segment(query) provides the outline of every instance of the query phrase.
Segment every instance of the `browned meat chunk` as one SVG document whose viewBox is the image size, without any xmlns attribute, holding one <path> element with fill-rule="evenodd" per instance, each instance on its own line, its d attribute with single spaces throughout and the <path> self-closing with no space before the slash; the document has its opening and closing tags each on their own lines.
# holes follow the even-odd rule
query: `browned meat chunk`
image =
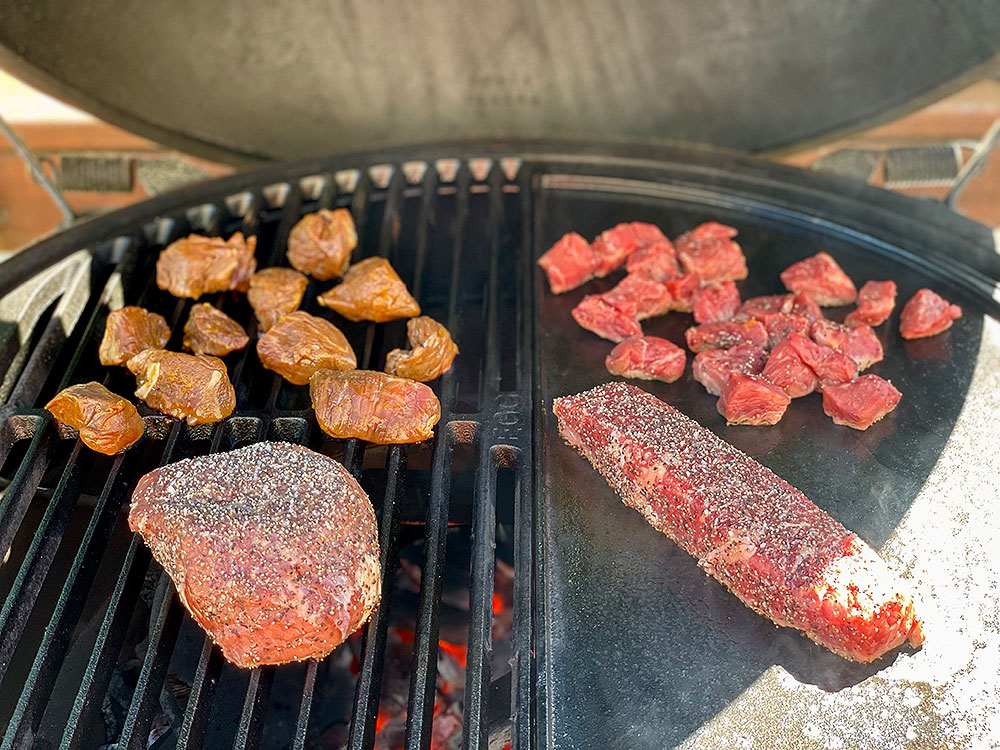
<svg viewBox="0 0 1000 750">
<path fill-rule="evenodd" d="M 293 269 L 273 267 L 260 270 L 253 275 L 249 281 L 248 300 L 255 313 L 261 331 L 266 332 L 282 317 L 298 309 L 308 284 L 307 277 Z"/>
<path fill-rule="evenodd" d="M 925 288 L 919 290 L 904 306 L 900 315 L 900 334 L 905 339 L 913 339 L 936 335 L 951 327 L 953 320 L 960 318 L 962 314 L 961 308 L 957 305 L 952 304 L 931 290 Z"/>
<path fill-rule="evenodd" d="M 745 279 L 748 274 L 745 258 L 739 244 L 732 239 L 738 233 L 736 229 L 716 222 L 706 222 L 679 236 L 674 242 L 678 256 L 685 271 L 696 274 L 703 284 Z"/>
<path fill-rule="evenodd" d="M 358 239 L 354 221 L 349 209 L 339 208 L 334 210 L 322 209 L 317 212 L 305 215 L 291 230 L 288 237 L 286 254 L 290 264 L 298 271 L 323 281 L 343 276 L 349 266 L 351 254 L 356 247 Z"/>
<path fill-rule="evenodd" d="M 642 335 L 642 329 L 634 314 L 623 311 L 606 301 L 602 295 L 588 295 L 570 312 L 581 327 L 601 337 L 615 342 L 619 342 L 631 337 Z"/>
<path fill-rule="evenodd" d="M 193 305 L 184 328 L 183 346 L 197 354 L 203 354 L 221 357 L 243 349 L 249 342 L 249 338 L 243 328 L 233 319 L 209 303 L 198 303 Z"/>
<path fill-rule="evenodd" d="M 89 448 L 102 454 L 113 455 L 135 443 L 144 434 L 144 423 L 133 404 L 111 392 L 103 384 L 92 382 L 70 386 L 63 390 L 44 406 L 60 422 L 78 430 L 82 442 Z"/>
<path fill-rule="evenodd" d="M 372 257 L 355 264 L 349 268 L 343 282 L 318 297 L 319 303 L 334 310 L 351 321 L 369 320 L 376 322 L 386 322 L 401 318 L 414 317 L 420 315 L 420 307 L 395 271 L 386 259 L 379 257 Z"/>
<path fill-rule="evenodd" d="M 836 424 L 848 426 L 858 430 L 865 430 L 893 410 L 901 399 L 901 393 L 889 382 L 873 374 L 867 374 L 847 383 L 829 385 L 823 389 L 823 410 Z"/>
<path fill-rule="evenodd" d="M 750 343 L 745 343 L 725 350 L 707 350 L 700 352 L 695 356 L 693 364 L 693 378 L 704 386 L 710 394 L 719 396 L 732 372 L 755 375 L 760 373 L 769 355 L 763 347 Z"/>
<path fill-rule="evenodd" d="M 818 387 L 818 379 L 812 369 L 805 364 L 790 342 L 786 339 L 778 343 L 771 351 L 761 373 L 762 377 L 781 388 L 793 399 L 810 394 Z"/>
<path fill-rule="evenodd" d="M 811 257 L 796 262 L 781 272 L 780 278 L 789 291 L 806 295 L 819 305 L 824 307 L 845 305 L 853 303 L 857 296 L 857 291 L 852 281 L 831 256 L 823 251 Z"/>
<path fill-rule="evenodd" d="M 127 367 L 136 376 L 137 388 L 135 395 L 152 408 L 170 416 L 185 420 L 190 424 L 212 423 L 228 417 L 235 408 L 235 394 L 224 363 L 216 357 L 172 352 L 160 349 L 147 349 L 128 360 Z"/>
<path fill-rule="evenodd" d="M 766 347 L 768 340 L 768 333 L 764 325 L 755 319 L 736 319 L 728 321 L 703 324 L 686 329 L 685 338 L 690 351 L 699 352 L 711 349 L 727 349 L 745 343 L 750 343 L 760 347 Z"/>
<path fill-rule="evenodd" d="M 727 424 L 756 425 L 772 425 L 780 421 L 792 399 L 783 389 L 767 381 L 761 376 L 732 372 L 722 390 L 717 405 L 718 412 L 727 419 Z"/>
<path fill-rule="evenodd" d="M 694 318 L 697 323 L 721 322 L 733 318 L 740 306 L 740 298 L 739 293 L 734 282 L 729 281 L 710 284 L 696 289 L 692 297 L 692 310 Z"/>
<path fill-rule="evenodd" d="M 241 232 L 236 232 L 226 241 L 219 237 L 208 237 L 193 234 L 169 244 L 161 253 L 156 264 L 156 280 L 159 287 L 178 297 L 197 299 L 204 294 L 233 290 L 246 292 L 250 278 L 256 268 L 255 251 L 257 238 L 253 236 L 245 239 Z"/>
<path fill-rule="evenodd" d="M 846 316 L 845 323 L 852 326 L 862 324 L 877 326 L 884 322 L 889 316 L 894 308 L 897 294 L 897 288 L 895 282 L 889 280 L 885 281 L 868 281 L 863 285 L 858 294 L 858 308 Z"/>
<path fill-rule="evenodd" d="M 448 370 L 459 351 L 446 328 L 428 316 L 421 316 L 407 321 L 407 333 L 411 350 L 394 349 L 387 354 L 385 370 L 388 374 L 422 382 L 433 380 Z"/>
<path fill-rule="evenodd" d="M 576 232 L 566 234 L 539 258 L 537 263 L 546 273 L 552 293 L 558 294 L 574 289 L 592 278 L 598 264 L 598 259 L 589 242 Z"/>
<path fill-rule="evenodd" d="M 631 378 L 650 380 L 654 379 L 670 383 L 682 377 L 686 364 L 686 352 L 665 338 L 649 336 L 642 336 L 629 339 L 615 346 L 605 360 L 606 368 L 611 374 Z"/>
<path fill-rule="evenodd" d="M 103 338 L 99 348 L 99 359 L 102 365 L 111 366 L 124 364 L 131 357 L 148 348 L 163 348 L 170 338 L 170 330 L 164 318 L 160 315 L 136 306 L 125 306 L 108 314 Z"/>
<path fill-rule="evenodd" d="M 324 657 L 364 623 L 378 605 L 381 588 L 380 556 L 375 516 L 369 498 L 348 471 L 336 461 L 301 446 L 284 443 L 259 443 L 230 452 L 183 460 L 152 471 L 141 478 L 133 494 L 129 515 L 129 527 L 140 535 L 174 583 L 180 601 L 232 663 L 244 668 Z"/>
<path fill-rule="evenodd" d="M 440 403 L 432 390 L 424 384 L 374 371 L 354 370 L 346 372 L 319 369 L 310 380 L 310 394 L 318 423 L 323 431 L 335 438 L 355 438 L 378 444 L 411 443 L 429 439 L 433 434 L 433 428 L 440 418 Z"/>
<path fill-rule="evenodd" d="M 321 369 L 340 370 L 353 370 L 357 365 L 355 353 L 343 333 L 330 322 L 300 310 L 285 316 L 257 341 L 258 356 L 264 367 L 277 373 L 294 385 L 305 385 L 316 371 Z"/>
</svg>

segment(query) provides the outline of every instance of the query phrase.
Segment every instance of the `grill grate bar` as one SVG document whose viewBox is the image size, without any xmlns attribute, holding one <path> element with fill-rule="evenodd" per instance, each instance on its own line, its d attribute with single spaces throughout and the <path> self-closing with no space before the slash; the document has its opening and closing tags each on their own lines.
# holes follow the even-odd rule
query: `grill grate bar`
<svg viewBox="0 0 1000 750">
<path fill-rule="evenodd" d="M 53 437 L 55 429 L 51 419 L 43 417 L 35 432 L 24 458 L 6 490 L 0 503 L 0 549 L 5 551 L 9 549 L 32 500 L 52 459 L 55 448 Z"/>
<path fill-rule="evenodd" d="M 260 743 L 262 729 L 266 716 L 269 698 L 274 677 L 274 666 L 263 666 L 251 670 L 245 699 L 234 744 L 234 750 L 256 750 Z"/>
<path fill-rule="evenodd" d="M 193 680 L 177 745 L 182 750 L 189 747 L 201 747 L 208 724 L 212 702 L 224 660 L 220 649 L 206 635 Z"/>
</svg>

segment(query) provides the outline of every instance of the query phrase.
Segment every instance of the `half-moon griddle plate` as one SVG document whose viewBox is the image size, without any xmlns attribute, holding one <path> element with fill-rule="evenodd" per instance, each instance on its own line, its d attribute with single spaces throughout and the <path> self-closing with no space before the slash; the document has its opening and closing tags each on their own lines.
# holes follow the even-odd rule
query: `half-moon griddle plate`
<svg viewBox="0 0 1000 750">
<path fill-rule="evenodd" d="M 783 205 L 764 195 L 737 194 L 709 178 L 697 189 L 676 184 L 674 176 L 653 181 L 550 174 L 541 179 L 536 219 L 536 256 L 570 229 L 589 237 L 619 221 L 655 222 L 671 237 L 707 219 L 738 226 L 751 275 L 738 285 L 743 297 L 784 291 L 777 274 L 790 263 L 824 249 L 836 258 L 858 285 L 870 279 L 894 279 L 900 288 L 898 309 L 878 330 L 886 358 L 869 370 L 892 381 L 904 394 L 897 410 L 864 433 L 836 425 L 823 413 L 818 393 L 794 401 L 777 427 L 726 426 L 712 397 L 687 372 L 676 384 L 636 382 L 769 467 L 878 549 L 905 578 L 918 600 L 927 635 L 923 649 L 897 652 L 871 665 L 853 664 L 753 613 L 697 567 L 696 562 L 621 501 L 586 460 L 560 439 L 550 407 L 552 398 L 586 389 L 611 379 L 602 362 L 613 345 L 577 327 L 569 311 L 586 294 L 610 289 L 621 273 L 557 297 L 548 292 L 543 273 L 536 272 L 538 380 L 541 407 L 541 600 L 544 610 L 544 731 L 553 748 L 811 748 L 992 747 L 1000 745 L 1000 434 L 1000 328 L 989 286 L 970 284 L 959 264 L 923 257 L 914 243 L 935 224 L 928 207 L 912 202 L 895 206 L 928 223 L 901 232 L 865 230 L 849 219 L 828 220 L 837 210 L 833 196 L 812 195 L 814 209 Z M 907 343 L 898 336 L 899 306 L 924 285 L 961 305 L 965 316 L 943 335 Z M 643 322 L 644 331 L 682 344 L 692 316 L 675 313 Z M 848 308 L 825 312 L 840 320 Z"/>
<path fill-rule="evenodd" d="M 878 122 L 958 85 L 957 78 L 994 57 L 1000 47 L 1000 19 L 995 0 L 885 0 L 752 2 L 729 0 L 606 3 L 601 0 L 561 2 L 370 2 L 366 0 L 243 0 L 237 3 L 34 0 L 0 3 L 0 63 L 32 83 L 121 126 L 190 152 L 235 161 L 257 158 L 280 159 L 447 139 L 561 137 L 656 141 L 680 140 L 746 150 L 771 149 Z"/>
</svg>

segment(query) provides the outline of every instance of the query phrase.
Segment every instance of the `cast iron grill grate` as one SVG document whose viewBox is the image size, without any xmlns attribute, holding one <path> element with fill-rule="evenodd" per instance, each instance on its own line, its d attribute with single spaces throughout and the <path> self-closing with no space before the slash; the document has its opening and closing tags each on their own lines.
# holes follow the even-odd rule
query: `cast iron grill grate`
<svg viewBox="0 0 1000 750">
<path fill-rule="evenodd" d="M 516 166 L 485 159 L 380 164 L 281 180 L 160 216 L 57 263 L 16 300 L 21 329 L 0 331 L 3 417 L 0 423 L 0 548 L 10 553 L 0 570 L 0 720 L 4 748 L 43 744 L 91 748 L 116 741 L 118 748 L 223 746 L 300 748 L 326 746 L 325 731 L 332 720 L 320 698 L 335 671 L 323 662 L 241 671 L 225 663 L 218 649 L 197 629 L 201 643 L 186 649 L 191 627 L 169 581 L 125 522 L 129 496 L 139 476 L 163 463 L 269 439 L 301 443 L 339 459 L 359 478 L 377 508 L 384 578 L 383 604 L 364 629 L 359 648 L 346 747 L 374 747 L 388 632 L 398 614 L 392 602 L 400 544 L 421 539 L 424 553 L 415 616 L 406 713 L 405 748 L 429 748 L 434 725 L 442 578 L 455 530 L 465 536 L 470 552 L 462 747 L 529 747 L 531 731 L 533 482 L 529 422 L 531 391 L 530 347 L 529 188 Z M 153 267 L 160 248 L 188 232 L 228 235 L 237 230 L 258 235 L 258 266 L 283 265 L 288 229 L 305 213 L 329 206 L 349 206 L 360 232 L 356 257 L 387 256 L 418 299 L 425 313 L 446 323 L 462 350 L 454 368 L 434 385 L 442 403 L 442 417 L 433 444 L 387 448 L 330 439 L 314 423 L 306 388 L 292 386 L 261 367 L 251 347 L 226 359 L 237 394 L 237 410 L 222 423 L 192 427 L 149 412 L 145 439 L 121 456 L 99 457 L 55 425 L 41 406 L 64 385 L 96 379 L 122 395 L 135 387 L 127 370 L 102 368 L 95 357 L 107 311 L 122 304 L 140 304 L 165 315 L 174 332 L 168 348 L 177 349 L 191 302 L 176 300 L 155 287 Z M 379 369 L 389 348 L 405 345 L 405 323 L 353 324 L 337 319 L 366 368 Z M 503 666 L 493 660 L 494 576 L 497 554 L 513 566 L 513 631 Z M 243 298 L 219 294 L 210 300 L 252 330 L 252 312 Z M 132 683 L 125 716 L 109 719 L 123 680 Z M 321 287 L 312 282 L 302 307 L 323 316 L 314 298 Z M 179 680 L 184 699 L 165 710 Z M 130 654 L 139 661 L 125 679 L 122 664 Z M 497 546 L 498 523 L 506 541 Z"/>
</svg>

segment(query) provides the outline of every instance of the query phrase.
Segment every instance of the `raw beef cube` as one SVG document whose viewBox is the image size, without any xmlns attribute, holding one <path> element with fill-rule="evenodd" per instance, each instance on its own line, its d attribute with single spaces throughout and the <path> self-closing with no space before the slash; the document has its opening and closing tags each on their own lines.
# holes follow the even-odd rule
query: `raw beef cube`
<svg viewBox="0 0 1000 750">
<path fill-rule="evenodd" d="M 740 296 L 735 284 L 731 280 L 697 288 L 694 292 L 692 298 L 692 306 L 694 318 L 697 323 L 718 322 L 731 319 L 736 313 L 740 305 Z"/>
<path fill-rule="evenodd" d="M 636 239 L 640 248 L 644 248 L 655 243 L 669 241 L 660 228 L 654 224 L 643 222 L 631 222 L 627 225 Z"/>
<path fill-rule="evenodd" d="M 570 312 L 575 320 L 584 328 L 603 338 L 616 342 L 622 341 L 633 336 L 642 336 L 641 326 L 634 316 L 624 312 L 602 299 L 600 295 L 588 295 Z"/>
<path fill-rule="evenodd" d="M 857 309 L 848 314 L 844 321 L 848 325 L 854 325 L 865 324 L 871 326 L 878 326 L 888 318 L 894 308 L 897 292 L 896 282 L 889 281 L 868 281 L 863 285 L 858 294 L 858 305 Z"/>
<path fill-rule="evenodd" d="M 883 359 L 883 348 L 879 340 L 870 326 L 861 324 L 854 327 L 845 326 L 822 318 L 813 323 L 811 330 L 811 336 L 816 343 L 827 346 L 849 356 L 858 363 L 859 370 L 864 370 L 869 366 Z"/>
<path fill-rule="evenodd" d="M 589 280 L 593 276 L 598 264 L 597 258 L 590 244 L 580 235 L 574 232 L 566 234 L 538 259 L 538 264 L 546 272 L 552 293 L 558 294 L 575 288 Z"/>
<path fill-rule="evenodd" d="M 745 374 L 760 374 L 768 356 L 765 349 L 751 343 L 746 343 L 724 350 L 708 350 L 697 353 L 694 359 L 692 371 L 694 379 L 703 385 L 710 394 L 718 396 L 733 371 Z M 814 377 L 811 371 L 806 368 L 810 375 Z"/>
<path fill-rule="evenodd" d="M 743 343 L 751 343 L 757 346 L 765 347 L 768 339 L 767 331 L 764 325 L 755 319 L 736 319 L 728 321 L 703 324 L 689 328 L 685 333 L 685 337 L 688 347 L 695 352 L 699 352 L 711 349 L 727 349 Z"/>
<path fill-rule="evenodd" d="M 849 304 L 856 300 L 857 291 L 852 281 L 829 254 L 821 252 L 814 256 L 792 264 L 779 275 L 787 290 L 797 294 L 801 293 L 807 295 L 820 306 L 837 306 Z"/>
<path fill-rule="evenodd" d="M 788 313 L 807 318 L 811 323 L 823 317 L 822 312 L 818 304 L 810 297 L 801 293 L 793 296 L 791 308 Z"/>
<path fill-rule="evenodd" d="M 760 318 L 762 314 L 769 313 L 791 313 L 794 295 L 790 294 L 779 294 L 777 295 L 767 295 L 755 297 L 748 299 L 740 306 L 738 313 L 748 315 L 746 316 Z"/>
<path fill-rule="evenodd" d="M 847 383 L 826 386 L 823 390 L 823 410 L 836 424 L 845 425 L 860 430 L 864 430 L 893 410 L 901 399 L 901 393 L 888 381 L 874 374 L 867 374 Z"/>
<path fill-rule="evenodd" d="M 768 348 L 773 347 L 790 336 L 791 332 L 798 332 L 805 335 L 809 335 L 810 325 L 809 320 L 803 316 L 781 313 L 765 313 L 757 317 L 767 327 L 768 335 Z"/>
<path fill-rule="evenodd" d="M 913 339 L 936 335 L 951 327 L 952 321 L 962 316 L 962 311 L 960 307 L 949 302 L 931 290 L 925 288 L 919 290 L 903 307 L 900 317 L 900 334 L 905 339 Z"/>
<path fill-rule="evenodd" d="M 637 274 L 629 274 L 610 291 L 599 295 L 604 301 L 639 320 L 664 314 L 672 309 L 673 297 L 666 285 Z"/>
<path fill-rule="evenodd" d="M 681 277 L 682 273 L 678 264 L 674 247 L 668 238 L 641 248 L 629 255 L 626 261 L 626 268 L 629 273 L 636 273 L 661 282 Z"/>
<path fill-rule="evenodd" d="M 792 399 L 779 387 L 759 376 L 733 372 L 729 377 L 720 395 L 717 405 L 718 412 L 726 418 L 728 424 L 759 425 L 774 425 L 781 419 Z"/>
<path fill-rule="evenodd" d="M 639 336 L 627 340 L 615 346 L 605 360 L 606 368 L 611 374 L 631 378 L 669 382 L 674 382 L 683 374 L 686 363 L 686 353 L 682 349 L 666 339 L 650 336 Z"/>
<path fill-rule="evenodd" d="M 693 297 L 695 292 L 700 286 L 700 281 L 697 275 L 692 273 L 687 273 L 679 278 L 666 281 L 665 284 L 673 297 L 672 310 L 680 312 L 692 312 L 693 306 Z"/>
<path fill-rule="evenodd" d="M 786 339 L 778 343 L 771 351 L 761 373 L 762 377 L 785 391 L 792 398 L 798 398 L 812 393 L 818 387 L 818 380 L 815 373 L 802 360 L 790 342 Z"/>
<path fill-rule="evenodd" d="M 857 362 L 848 356 L 837 351 L 827 346 L 821 346 L 802 334 L 792 333 L 787 339 L 802 361 L 816 374 L 821 389 L 832 383 L 838 383 L 849 382 L 857 377 L 858 371 Z"/>
<path fill-rule="evenodd" d="M 636 237 L 630 224 L 621 223 L 599 235 L 592 244 L 592 248 L 597 259 L 597 266 L 593 274 L 599 278 L 604 277 L 622 265 L 630 254 L 641 247 L 640 241 Z"/>
<path fill-rule="evenodd" d="M 736 233 L 735 229 L 713 222 L 701 225 L 677 238 L 674 243 L 683 268 L 687 271 L 698 275 L 703 284 L 744 279 L 748 274 L 745 258 L 739 245 L 731 239 Z"/>
</svg>

